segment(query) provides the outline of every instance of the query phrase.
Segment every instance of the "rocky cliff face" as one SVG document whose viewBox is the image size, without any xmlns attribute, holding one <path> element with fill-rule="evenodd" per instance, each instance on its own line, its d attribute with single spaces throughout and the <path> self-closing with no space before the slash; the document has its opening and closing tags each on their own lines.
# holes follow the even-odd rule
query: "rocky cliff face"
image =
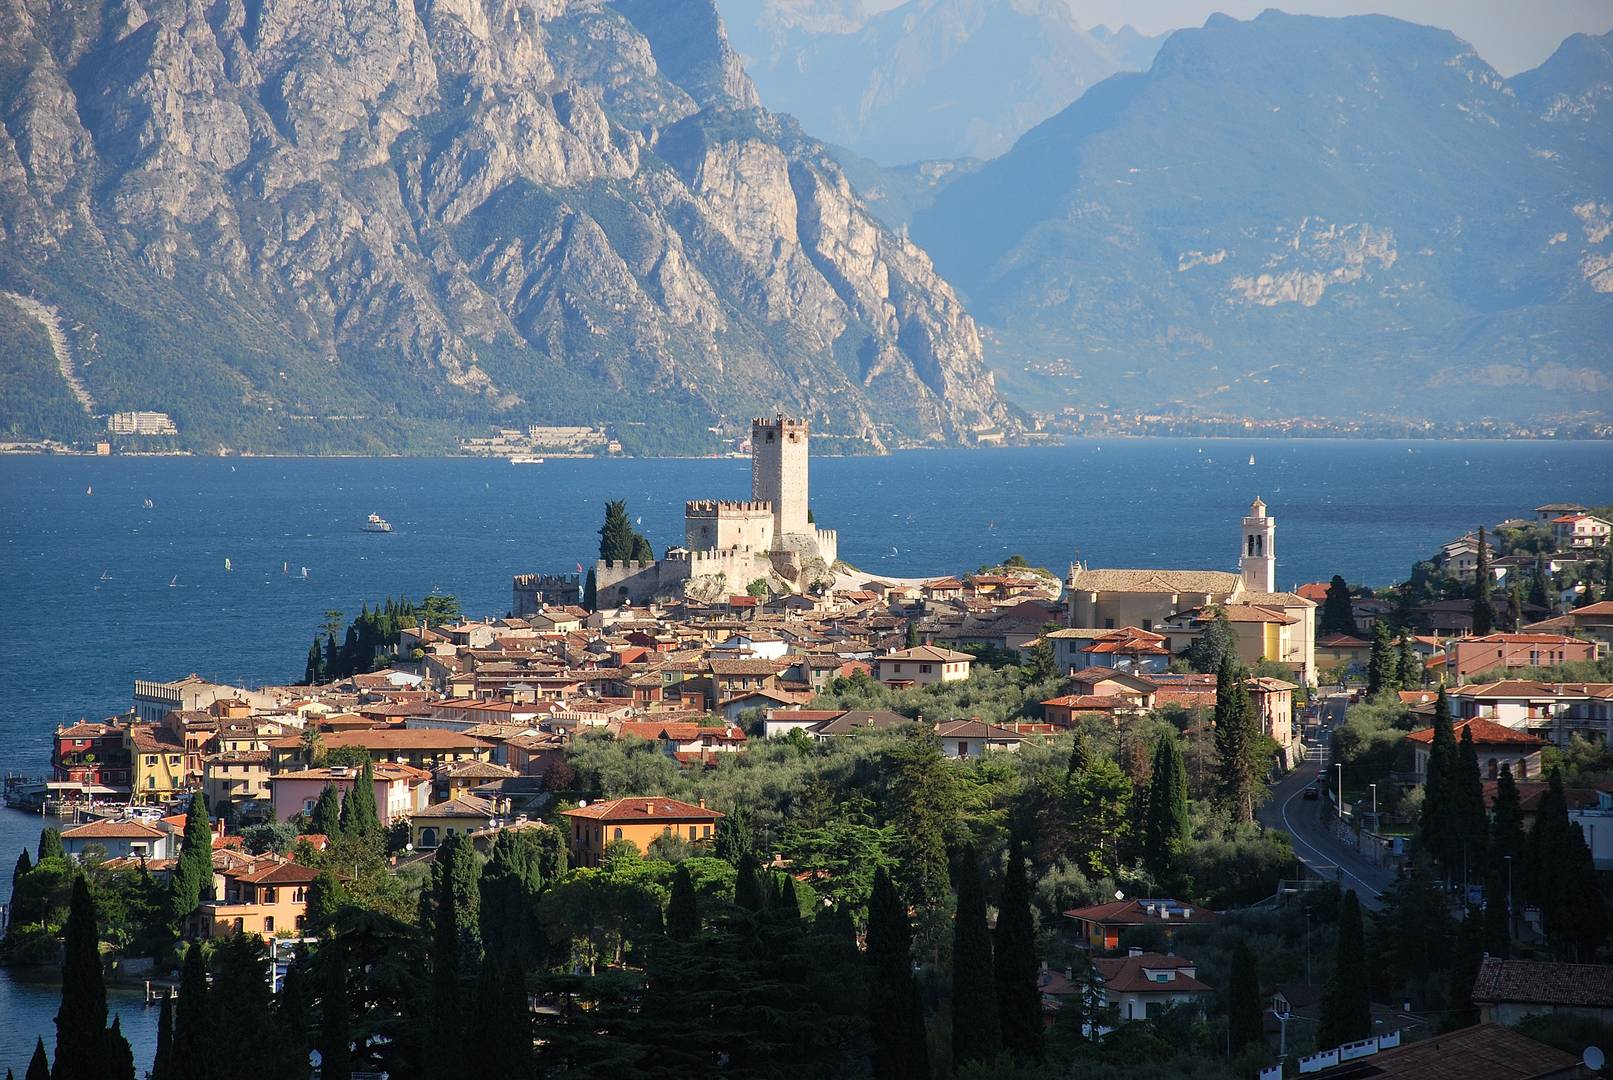
<svg viewBox="0 0 1613 1080">
<path fill-rule="evenodd" d="M 973 323 L 922 251 L 874 221 L 822 148 L 761 108 L 708 0 L 138 0 L 0 0 L 0 286 L 56 305 L 71 328 L 83 378 L 102 407 L 165 409 L 201 439 L 274 448 L 308 437 L 338 445 L 385 445 L 475 422 L 618 419 L 697 431 L 720 417 L 779 406 L 814 416 L 821 427 L 906 440 L 957 439 L 1010 418 L 993 388 Z"/>
</svg>

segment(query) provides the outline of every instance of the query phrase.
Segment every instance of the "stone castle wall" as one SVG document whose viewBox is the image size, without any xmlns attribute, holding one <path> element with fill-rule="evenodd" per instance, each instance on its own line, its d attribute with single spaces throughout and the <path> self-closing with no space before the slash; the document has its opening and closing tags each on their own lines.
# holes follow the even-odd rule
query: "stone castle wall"
<svg viewBox="0 0 1613 1080">
<path fill-rule="evenodd" d="M 578 603 L 581 595 L 581 583 L 578 575 L 528 574 L 514 575 L 512 586 L 512 614 L 518 618 L 538 613 L 545 606 L 572 605 Z"/>
<path fill-rule="evenodd" d="M 772 504 L 760 501 L 733 502 L 704 500 L 686 503 L 686 523 L 685 546 L 692 551 L 737 549 L 765 552 L 772 548 L 774 540 L 774 517 Z"/>
</svg>

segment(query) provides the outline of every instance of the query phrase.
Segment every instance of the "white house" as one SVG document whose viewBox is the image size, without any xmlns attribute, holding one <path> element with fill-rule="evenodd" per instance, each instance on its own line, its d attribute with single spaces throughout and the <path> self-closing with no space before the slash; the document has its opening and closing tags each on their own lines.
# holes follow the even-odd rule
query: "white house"
<svg viewBox="0 0 1613 1080">
<path fill-rule="evenodd" d="M 1127 957 L 1094 959 L 1093 964 L 1102 980 L 1102 994 L 1105 1004 L 1115 1006 L 1121 1023 L 1155 1017 L 1168 1008 L 1189 1003 L 1200 1009 L 1214 990 L 1196 978 L 1196 963 L 1183 957 L 1146 953 L 1132 947 Z"/>
<path fill-rule="evenodd" d="M 89 822 L 66 829 L 60 834 L 65 853 L 74 860 L 81 859 L 90 849 L 99 849 L 108 859 L 127 857 L 153 859 L 165 859 L 177 855 L 177 843 L 169 833 L 154 826 L 136 821 L 103 821 Z"/>
<path fill-rule="evenodd" d="M 950 759 L 965 759 L 979 757 L 988 751 L 1000 750 L 1017 751 L 1024 740 L 1022 736 L 1012 730 L 975 719 L 945 722 L 938 724 L 936 730 L 943 754 Z"/>
</svg>

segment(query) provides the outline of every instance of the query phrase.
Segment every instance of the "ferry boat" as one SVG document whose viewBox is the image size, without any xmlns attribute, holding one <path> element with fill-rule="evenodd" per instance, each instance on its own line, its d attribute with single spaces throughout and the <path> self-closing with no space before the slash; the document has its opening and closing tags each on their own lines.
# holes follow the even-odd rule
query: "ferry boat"
<svg viewBox="0 0 1613 1080">
<path fill-rule="evenodd" d="M 510 464 L 543 464 L 545 460 L 541 457 L 532 455 L 514 455 L 509 458 Z"/>
<path fill-rule="evenodd" d="M 371 513 L 362 528 L 364 532 L 379 533 L 387 533 L 392 531 L 392 525 L 377 514 Z"/>
</svg>

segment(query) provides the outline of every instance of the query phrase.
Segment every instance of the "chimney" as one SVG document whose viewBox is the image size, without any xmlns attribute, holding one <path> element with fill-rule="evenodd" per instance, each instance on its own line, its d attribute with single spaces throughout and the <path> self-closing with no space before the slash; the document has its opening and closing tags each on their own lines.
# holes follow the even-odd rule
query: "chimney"
<svg viewBox="0 0 1613 1080">
<path fill-rule="evenodd" d="M 706 800 L 704 796 L 700 796 L 697 801 L 697 805 L 702 809 L 706 809 Z"/>
</svg>

